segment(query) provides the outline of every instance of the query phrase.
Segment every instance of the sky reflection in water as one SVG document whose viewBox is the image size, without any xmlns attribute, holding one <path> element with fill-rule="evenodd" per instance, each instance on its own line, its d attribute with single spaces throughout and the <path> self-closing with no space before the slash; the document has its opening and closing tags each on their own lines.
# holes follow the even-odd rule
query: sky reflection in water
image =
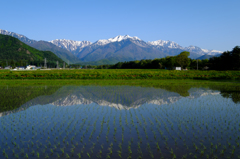
<svg viewBox="0 0 240 159">
<path fill-rule="evenodd" d="M 235 158 L 240 155 L 238 151 L 240 139 L 238 133 L 240 129 L 239 110 L 239 104 L 231 98 L 226 98 L 226 92 L 205 88 L 190 88 L 186 97 L 181 96 L 178 92 L 173 92 L 163 89 L 143 87 L 127 86 L 63 86 L 54 93 L 50 95 L 42 95 L 32 99 L 25 103 L 18 109 L 1 113 L 0 124 L 0 134 L 1 158 L 41 158 L 132 158 L 177 158 L 212 157 L 226 158 L 231 157 Z"/>
</svg>

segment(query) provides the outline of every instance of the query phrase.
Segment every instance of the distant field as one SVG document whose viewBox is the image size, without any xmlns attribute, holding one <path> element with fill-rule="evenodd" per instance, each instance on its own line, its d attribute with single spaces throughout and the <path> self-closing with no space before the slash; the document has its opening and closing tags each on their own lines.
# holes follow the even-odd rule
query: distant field
<svg viewBox="0 0 240 159">
<path fill-rule="evenodd" d="M 206 80 L 211 79 L 215 80 L 218 79 L 224 80 L 235 79 L 240 79 L 240 71 L 181 71 L 171 70 L 149 69 L 79 69 L 69 70 L 48 70 L 22 71 L 18 71 L 0 70 L 0 79 L 202 79 Z"/>
</svg>

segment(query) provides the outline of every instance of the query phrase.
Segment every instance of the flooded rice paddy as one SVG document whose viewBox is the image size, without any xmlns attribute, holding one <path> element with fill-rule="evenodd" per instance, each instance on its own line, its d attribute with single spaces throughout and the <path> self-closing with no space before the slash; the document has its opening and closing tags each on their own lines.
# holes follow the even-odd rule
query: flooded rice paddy
<svg viewBox="0 0 240 159">
<path fill-rule="evenodd" d="M 52 88 L 48 86 L 43 86 L 39 89 L 32 87 L 27 90 L 36 89 L 44 92 L 32 97 L 15 109 L 1 112 L 0 123 L 0 158 L 100 158 L 167 158 L 240 158 L 239 146 L 240 140 L 240 105 L 238 101 L 239 91 L 225 91 L 221 89 L 206 87 L 191 87 L 187 89 L 187 94 L 182 95 L 172 89 L 167 89 L 147 87 L 129 86 L 62 86 L 57 88 L 53 88 L 53 93 L 47 93 L 43 91 Z M 2 88 L 6 92 L 13 88 Z M 25 89 L 20 87 L 14 87 L 14 90 L 19 89 Z M 0 102 L 6 105 L 7 102 Z"/>
</svg>

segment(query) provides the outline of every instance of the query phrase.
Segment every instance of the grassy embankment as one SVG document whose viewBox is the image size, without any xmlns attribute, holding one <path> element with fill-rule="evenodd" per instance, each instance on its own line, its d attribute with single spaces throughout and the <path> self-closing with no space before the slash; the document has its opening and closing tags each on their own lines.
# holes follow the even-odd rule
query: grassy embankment
<svg viewBox="0 0 240 159">
<path fill-rule="evenodd" d="M 18 71 L 0 70 L 0 79 L 199 79 L 208 80 L 210 79 L 215 80 L 219 80 L 240 79 L 240 71 L 182 71 L 170 70 L 148 69 L 107 69 L 103 70 L 99 69 L 87 70 L 84 69 L 80 70 L 64 70 L 48 70 L 26 71 Z"/>
</svg>

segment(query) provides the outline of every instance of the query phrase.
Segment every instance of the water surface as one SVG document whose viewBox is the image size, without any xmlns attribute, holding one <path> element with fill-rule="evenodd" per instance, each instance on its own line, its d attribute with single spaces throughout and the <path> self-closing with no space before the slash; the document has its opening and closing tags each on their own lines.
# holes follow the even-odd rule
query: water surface
<svg viewBox="0 0 240 159">
<path fill-rule="evenodd" d="M 98 86 L 94 85 L 82 86 L 67 86 L 37 86 L 1 87 L 8 98 L 2 98 L 1 105 L 6 111 L 1 111 L 0 124 L 0 158 L 217 158 L 236 158 L 240 155 L 239 148 L 240 136 L 239 138 L 240 125 L 239 114 L 240 110 L 239 99 L 239 92 L 233 87 L 212 86 L 208 85 L 204 86 L 193 86 L 184 88 L 175 86 L 167 86 L 159 88 L 134 86 Z M 10 95 L 14 102 L 9 103 L 13 109 L 8 109 L 8 101 Z M 22 95 L 18 95 L 15 91 L 19 91 Z M 19 106 L 15 109 L 15 105 Z"/>
</svg>

